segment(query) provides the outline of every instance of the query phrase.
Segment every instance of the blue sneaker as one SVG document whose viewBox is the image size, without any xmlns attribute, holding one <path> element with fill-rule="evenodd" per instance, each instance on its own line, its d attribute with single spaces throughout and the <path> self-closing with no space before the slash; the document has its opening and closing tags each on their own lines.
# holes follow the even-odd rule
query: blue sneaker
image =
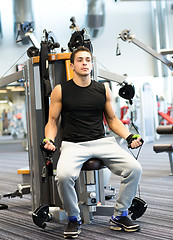
<svg viewBox="0 0 173 240">
<path fill-rule="evenodd" d="M 81 232 L 81 221 L 77 221 L 77 217 L 69 217 L 69 222 L 64 232 L 64 238 L 73 239 L 78 237 L 78 236 Z"/>
<path fill-rule="evenodd" d="M 138 224 L 134 224 L 128 217 L 127 214 L 128 216 L 128 211 L 124 211 L 121 216 L 112 216 L 110 220 L 111 225 L 110 228 L 112 230 L 120 231 L 123 230 L 127 232 L 135 232 L 140 230 L 140 226 Z"/>
</svg>

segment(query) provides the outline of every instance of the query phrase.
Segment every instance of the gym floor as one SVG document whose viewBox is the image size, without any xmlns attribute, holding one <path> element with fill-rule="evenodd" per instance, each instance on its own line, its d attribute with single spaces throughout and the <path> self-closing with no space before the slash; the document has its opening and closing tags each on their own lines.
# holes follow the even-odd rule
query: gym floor
<svg viewBox="0 0 173 240">
<path fill-rule="evenodd" d="M 145 143 L 142 149 L 138 160 L 141 164 L 143 168 L 143 173 L 140 185 L 141 198 L 147 202 L 148 208 L 142 217 L 136 220 L 141 226 L 141 231 L 136 233 L 116 232 L 109 229 L 109 217 L 105 217 L 95 216 L 94 220 L 92 224 L 82 226 L 82 232 L 77 239 L 81 240 L 92 239 L 109 240 L 113 239 L 126 240 L 147 240 L 145 239 L 154 240 L 154 239 L 161 240 L 173 240 L 173 176 L 169 176 L 170 170 L 169 159 L 167 153 L 162 153 L 156 154 L 153 150 L 153 145 L 156 143 L 172 143 L 172 135 L 168 135 L 166 136 L 161 136 L 161 138 L 155 142 Z M 67 222 L 55 223 L 47 223 L 47 227 L 44 230 L 34 225 L 31 215 L 31 197 L 29 194 L 22 197 L 24 198 L 1 198 L 0 203 L 9 205 L 7 210 L 0 210 L 0 239 L 5 240 L 27 240 L 31 239 L 40 240 L 52 240 L 63 239 L 63 232 Z M 28 165 L 28 152 L 24 150 L 20 140 L 14 141 L 8 136 L 0 137 L 0 196 L 13 192 L 17 189 L 17 184 L 22 183 L 21 175 L 17 175 L 17 169 L 24 167 Z M 116 197 L 118 192 L 120 179 L 117 176 L 111 175 L 109 185 L 116 188 Z M 114 204 L 116 198 L 107 201 L 107 204 L 112 205 Z M 122 147 L 126 149 L 126 144 L 123 142 Z"/>
</svg>

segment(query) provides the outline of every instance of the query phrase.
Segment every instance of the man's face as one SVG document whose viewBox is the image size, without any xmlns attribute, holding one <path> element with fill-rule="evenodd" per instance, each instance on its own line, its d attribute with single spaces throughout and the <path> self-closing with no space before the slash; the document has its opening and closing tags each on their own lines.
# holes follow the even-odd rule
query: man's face
<svg viewBox="0 0 173 240">
<path fill-rule="evenodd" d="M 80 51 L 75 54 L 74 63 L 72 64 L 71 65 L 72 70 L 77 74 L 82 76 L 86 76 L 90 74 L 91 71 L 93 66 L 91 56 L 89 52 L 84 51 Z"/>
</svg>

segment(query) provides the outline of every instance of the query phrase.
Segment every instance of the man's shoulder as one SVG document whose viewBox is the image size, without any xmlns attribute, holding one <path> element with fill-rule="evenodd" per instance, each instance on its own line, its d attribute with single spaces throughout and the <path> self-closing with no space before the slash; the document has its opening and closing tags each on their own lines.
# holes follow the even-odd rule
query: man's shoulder
<svg viewBox="0 0 173 240">
<path fill-rule="evenodd" d="M 101 82 L 94 80 L 92 80 L 92 85 L 103 90 L 105 90 L 105 85 Z"/>
<path fill-rule="evenodd" d="M 51 101 L 61 101 L 62 95 L 61 84 L 57 84 L 54 88 L 51 94 Z"/>
<path fill-rule="evenodd" d="M 100 85 L 105 85 L 100 81 L 92 80 L 93 84 Z"/>
<path fill-rule="evenodd" d="M 61 84 L 57 84 L 54 88 L 52 92 L 52 93 L 56 93 L 56 94 L 60 93 L 62 89 L 62 85 Z"/>
<path fill-rule="evenodd" d="M 64 81 L 60 84 L 62 88 L 63 88 L 67 86 L 74 85 L 73 80 L 74 79 L 71 79 L 67 81 Z"/>
</svg>

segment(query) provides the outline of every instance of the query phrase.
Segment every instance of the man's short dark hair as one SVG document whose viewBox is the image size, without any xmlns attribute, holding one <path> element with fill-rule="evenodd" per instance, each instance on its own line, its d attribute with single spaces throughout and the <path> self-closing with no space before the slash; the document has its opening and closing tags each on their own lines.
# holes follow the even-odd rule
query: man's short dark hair
<svg viewBox="0 0 173 240">
<path fill-rule="evenodd" d="M 93 58 L 92 54 L 88 48 L 83 46 L 79 46 L 78 48 L 73 51 L 70 57 L 70 61 L 73 65 L 74 61 L 74 60 L 76 53 L 77 53 L 81 51 L 89 52 L 91 56 L 91 60 L 93 60 Z"/>
</svg>

